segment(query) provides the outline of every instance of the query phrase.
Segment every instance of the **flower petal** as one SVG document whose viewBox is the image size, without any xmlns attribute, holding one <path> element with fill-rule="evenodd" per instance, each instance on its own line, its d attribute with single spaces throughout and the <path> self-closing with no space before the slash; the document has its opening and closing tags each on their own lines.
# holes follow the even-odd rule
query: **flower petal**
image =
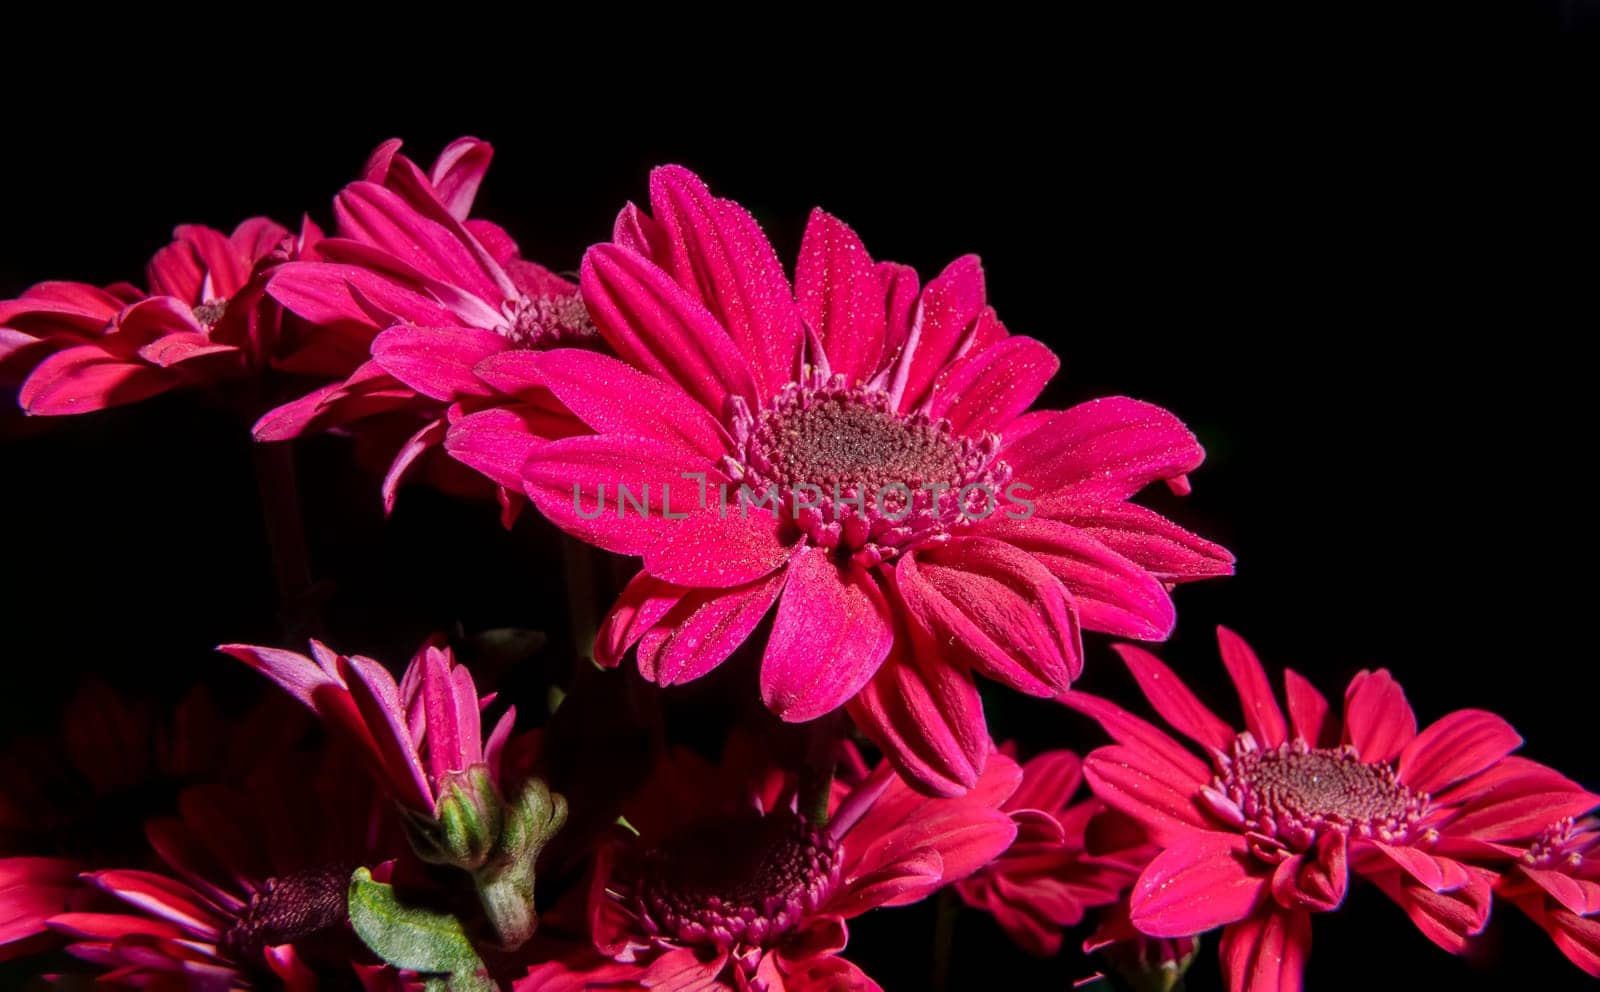
<svg viewBox="0 0 1600 992">
<path fill-rule="evenodd" d="M 728 588 L 752 582 L 784 566 L 795 553 L 803 535 L 766 510 L 751 511 L 741 506 L 740 512 L 724 514 L 702 503 L 698 504 L 696 479 L 662 482 L 660 515 L 688 513 L 687 519 L 665 519 L 661 539 L 644 553 L 644 570 L 662 581 L 690 587 Z M 790 534 L 787 544 L 784 539 L 786 531 Z"/>
<path fill-rule="evenodd" d="M 1036 486 L 1039 512 L 1055 517 L 1102 503 L 1124 501 L 1154 481 L 1180 479 L 1200 466 L 1205 453 L 1191 432 L 1171 413 L 1159 407 L 1124 397 L 1096 399 L 1048 416 L 1048 421 L 1015 441 L 1009 436 L 1001 454 L 1013 468 L 1016 480 Z"/>
<path fill-rule="evenodd" d="M 1363 670 L 1356 675 L 1347 688 L 1345 696 L 1345 741 L 1355 746 L 1363 761 L 1391 761 L 1398 757 L 1417 734 L 1416 717 L 1400 686 L 1386 670 L 1371 672 Z"/>
<path fill-rule="evenodd" d="M 928 412 L 931 417 L 948 419 L 955 430 L 968 435 L 980 435 L 985 432 L 1002 432 L 1005 426 L 1032 405 L 1059 368 L 1060 362 L 1055 353 L 1039 341 L 1020 335 L 1003 339 L 949 367 L 939 379 Z"/>
<path fill-rule="evenodd" d="M 423 395 L 444 402 L 452 402 L 465 397 L 491 395 L 491 391 L 473 373 L 473 369 L 486 358 L 510 347 L 510 341 L 493 331 L 464 326 L 420 327 L 402 325 L 387 329 L 373 340 L 370 351 L 377 364 L 392 376 Z"/>
<path fill-rule="evenodd" d="M 1252 916 L 1226 928 L 1219 943 L 1218 952 L 1228 987 L 1236 992 L 1300 992 L 1303 986 L 1303 975 L 1311 948 L 1312 930 L 1310 916 L 1306 912 L 1276 910 Z"/>
<path fill-rule="evenodd" d="M 820 717 L 848 701 L 871 679 L 888 654 L 895 637 L 883 596 L 870 572 L 848 565 L 841 568 L 824 548 L 806 547 L 797 552 L 787 567 L 787 578 L 761 668 L 761 694 L 768 708 L 788 722 L 803 722 Z"/>
<path fill-rule="evenodd" d="M 1150 937 L 1186 937 L 1247 918 L 1259 904 L 1267 888 L 1267 878 L 1251 872 L 1251 859 L 1243 836 L 1214 832 L 1196 832 L 1166 847 L 1141 874 L 1130 895 L 1131 918 L 1135 927 Z"/>
<path fill-rule="evenodd" d="M 1284 672 L 1286 702 L 1294 734 L 1314 747 L 1329 746 L 1334 742 L 1330 738 L 1333 730 L 1328 723 L 1329 702 L 1308 680 L 1292 669 L 1286 668 Z"/>
<path fill-rule="evenodd" d="M 882 355 L 886 320 L 886 300 L 872 261 L 860 239 L 849 226 L 819 208 L 812 211 L 803 238 L 796 269 L 795 296 L 804 319 L 820 339 L 830 372 L 844 376 L 851 385 L 871 376 L 878 369 Z"/>
<path fill-rule="evenodd" d="M 606 667 L 617 667 L 628 650 L 679 603 L 687 592 L 681 587 L 673 586 L 640 571 L 631 579 L 607 614 L 598 632 L 595 647 L 595 661 Z"/>
<path fill-rule="evenodd" d="M 1264 747 L 1275 747 L 1288 741 L 1288 727 L 1260 661 L 1247 643 L 1231 630 L 1219 626 L 1217 633 L 1222 660 L 1239 695 L 1247 728 Z"/>
<path fill-rule="evenodd" d="M 784 586 L 786 573 L 779 571 L 739 588 L 694 591 L 677 603 L 661 622 L 662 637 L 647 637 L 639 652 L 640 672 L 661 686 L 679 685 L 697 679 L 722 663 L 745 641 L 768 612 Z"/>
<path fill-rule="evenodd" d="M 970 674 L 964 667 L 945 664 L 897 640 L 894 649 L 875 675 L 850 702 L 850 715 L 859 728 L 883 751 L 898 773 L 918 790 L 932 795 L 959 796 L 976 784 L 991 746 L 983 715 L 981 698 Z"/>
<path fill-rule="evenodd" d="M 1133 645 L 1119 644 L 1113 646 L 1133 675 L 1143 693 L 1154 709 L 1175 729 L 1203 747 L 1225 752 L 1237 738 L 1237 733 L 1207 708 L 1168 667 L 1152 654 Z"/>
<path fill-rule="evenodd" d="M 1122 744 L 1097 748 L 1085 760 L 1085 776 L 1097 798 L 1141 823 L 1156 843 L 1180 843 L 1195 834 L 1213 831 L 1216 825 L 1196 806 L 1194 796 L 1200 786 L 1174 776 L 1170 765 L 1143 751 Z"/>
<path fill-rule="evenodd" d="M 706 473 L 712 483 L 724 481 L 720 475 L 679 448 L 654 440 L 615 435 L 590 435 L 566 438 L 536 446 L 523 468 L 524 491 L 549 520 L 579 539 L 620 554 L 643 555 L 665 532 L 665 526 L 680 522 L 662 517 L 663 486 L 684 485 L 684 473 Z"/>
<path fill-rule="evenodd" d="M 176 374 L 147 364 L 126 361 L 110 356 L 96 344 L 68 348 L 50 355 L 37 365 L 18 392 L 18 404 L 31 415 L 55 416 L 85 413 L 138 401 L 168 390 L 182 381 Z"/>
<path fill-rule="evenodd" d="M 1502 718 L 1485 710 L 1457 710 L 1434 722 L 1414 738 L 1401 753 L 1398 767 L 1399 779 L 1416 792 L 1437 793 L 1449 785 L 1479 773 L 1520 746 L 1523 738 Z"/>
<path fill-rule="evenodd" d="M 913 410 L 921 404 L 937 376 L 962 354 L 963 345 L 968 343 L 968 332 L 984 309 L 985 285 L 981 262 L 976 255 L 967 255 L 953 261 L 924 288 L 912 316 L 909 332 L 890 387 L 891 398 L 900 410 Z"/>
<path fill-rule="evenodd" d="M 1085 531 L 1088 535 L 1141 567 L 1163 582 L 1174 583 L 1234 574 L 1234 556 L 1227 550 L 1188 531 L 1143 506 L 1124 502 L 1108 502 L 1085 507 L 1075 507 L 1059 511 L 1054 518 Z"/>
</svg>

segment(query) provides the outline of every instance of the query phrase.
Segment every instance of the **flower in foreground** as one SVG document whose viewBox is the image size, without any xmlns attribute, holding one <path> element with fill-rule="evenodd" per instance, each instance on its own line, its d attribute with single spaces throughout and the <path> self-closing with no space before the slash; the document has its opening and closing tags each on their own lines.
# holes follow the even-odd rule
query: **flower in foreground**
<svg viewBox="0 0 1600 992">
<path fill-rule="evenodd" d="M 1034 339 L 1010 335 L 986 303 L 983 274 L 975 257 L 959 258 L 923 288 L 907 266 L 873 262 L 853 230 L 821 211 L 812 213 L 793 288 L 752 216 L 681 168 L 666 166 L 651 176 L 652 217 L 630 205 L 617 222 L 615 242 L 590 249 L 582 266 L 582 295 L 613 357 L 571 348 L 490 360 L 480 369 L 546 388 L 593 432 L 533 445 L 525 464 L 512 464 L 527 448 L 509 447 L 500 468 L 521 471 L 526 493 L 546 516 L 572 534 L 616 553 L 643 556 L 643 570 L 619 598 L 595 651 L 611 664 L 636 644 L 639 671 L 662 686 L 688 682 L 719 666 L 773 613 L 761 655 L 761 694 L 768 707 L 788 722 L 810 721 L 843 705 L 910 779 L 931 792 L 954 795 L 976 782 L 989 745 L 973 672 L 1039 697 L 1063 691 L 1081 669 L 1080 626 L 1134 638 L 1163 639 L 1175 623 L 1169 584 L 1231 572 L 1229 554 L 1127 499 L 1155 481 L 1183 492 L 1204 451 L 1170 412 L 1129 398 L 1102 399 L 1061 411 L 1025 412 L 1059 365 L 1054 353 Z M 483 454 L 486 447 L 463 431 L 447 445 Z"/>
<path fill-rule="evenodd" d="M 967 905 L 990 913 L 1011 938 L 1027 952 L 1042 957 L 1052 956 L 1062 947 L 1063 929 L 1079 925 L 1090 908 L 1113 904 L 1128 890 L 1143 862 L 1089 853 L 1088 835 L 1092 820 L 1106 813 L 1105 805 L 1092 798 L 1072 802 L 1082 783 L 1081 759 L 1069 750 L 1044 751 L 1022 765 L 1022 784 L 1001 806 L 1016 822 L 1017 838 L 1003 854 L 958 884 L 957 891 Z"/>
<path fill-rule="evenodd" d="M 1224 927 L 1218 951 L 1231 990 L 1298 990 L 1311 946 L 1311 914 L 1336 909 L 1344 900 L 1351 871 L 1374 883 L 1401 906 L 1426 936 L 1455 953 L 1487 923 L 1494 875 L 1466 860 L 1486 842 L 1528 835 L 1553 816 L 1573 815 L 1594 806 L 1597 798 L 1534 762 L 1507 756 L 1523 742 L 1505 720 L 1484 710 L 1456 710 L 1421 730 L 1401 688 L 1385 670 L 1358 672 L 1345 692 L 1342 721 L 1330 712 L 1329 702 L 1298 673 L 1285 671 L 1287 718 L 1252 650 L 1230 630 L 1218 629 L 1222 658 L 1240 697 L 1246 730 L 1236 731 L 1205 706 L 1162 662 L 1139 648 L 1119 644 L 1118 651 L 1155 711 L 1208 756 L 1203 760 L 1162 731 L 1105 700 L 1080 692 L 1064 694 L 1060 701 L 1096 719 L 1118 743 L 1095 750 L 1086 760 L 1086 776 L 1099 799 L 1139 821 L 1162 851 L 1142 872 L 1129 899 L 1132 925 L 1153 938 L 1178 938 Z"/>
<path fill-rule="evenodd" d="M 55 415 L 84 413 L 141 400 L 180 386 L 209 385 L 273 369 L 296 374 L 325 375 L 340 364 L 337 348 L 318 338 L 311 338 L 263 291 L 272 269 L 289 260 L 313 255 L 321 233 L 307 221 L 298 235 L 264 217 L 246 219 L 230 235 L 201 225 L 179 225 L 172 243 L 156 253 L 146 268 L 148 292 L 123 282 L 105 288 L 65 281 L 43 282 L 0 304 L 0 382 L 22 382 L 17 401 L 31 415 Z"/>
<path fill-rule="evenodd" d="M 1496 885 L 1496 896 L 1514 904 L 1545 931 L 1570 961 L 1590 975 L 1600 979 L 1600 824 L 1591 819 L 1575 821 L 1570 817 L 1554 822 L 1525 842 L 1501 850 L 1513 859 Z"/>
<path fill-rule="evenodd" d="M 565 821 L 565 804 L 536 780 L 512 783 L 502 775 L 502 755 L 514 724 L 515 708 L 509 706 L 485 742 L 480 713 L 495 697 L 479 697 L 471 674 L 436 637 L 418 649 L 399 684 L 382 664 L 367 657 L 338 655 L 319 642 L 311 641 L 311 657 L 280 649 L 228 644 L 219 648 L 263 673 L 314 712 L 330 728 L 352 743 L 405 814 L 414 849 L 423 860 L 470 871 L 502 945 L 518 947 L 537 927 L 533 904 L 534 862 L 543 844 Z"/>
<path fill-rule="evenodd" d="M 728 774 L 682 752 L 671 757 L 625 814 L 637 834 L 600 849 L 588 909 L 589 946 L 536 966 L 515 987 L 523 992 L 584 987 L 733 989 L 790 992 L 879 989 L 877 985 L 840 955 L 848 941 L 847 920 L 876 907 L 907 905 L 967 876 L 1000 854 L 1017 835 L 1013 819 L 999 807 L 1017 788 L 1022 773 L 1007 755 L 994 755 L 974 788 L 959 798 L 932 798 L 915 793 L 883 761 L 853 788 L 836 787 L 830 800 L 831 818 L 825 826 L 811 824 L 796 810 L 794 783 L 776 775 L 740 784 Z"/>
<path fill-rule="evenodd" d="M 68 953 L 103 969 L 101 984 L 142 988 L 235 989 L 263 985 L 312 992 L 340 970 L 350 968 L 371 992 L 406 987 L 398 973 L 368 956 L 347 924 L 345 895 L 354 866 L 404 854 L 404 844 L 369 781 L 335 754 L 288 754 L 261 768 L 241 785 L 218 784 L 189 787 L 180 797 L 178 816 L 150 821 L 145 833 L 166 870 L 97 870 L 84 875 L 84 883 L 112 899 L 89 910 L 59 913 L 48 922 L 68 943 Z"/>
<path fill-rule="evenodd" d="M 265 414 L 254 428 L 259 440 L 281 440 L 311 431 L 341 428 L 385 440 L 400 432 L 383 486 L 385 506 L 392 509 L 398 486 L 443 441 L 448 425 L 473 413 L 494 412 L 474 423 L 508 422 L 539 436 L 562 436 L 580 429 L 540 388 L 501 393 L 495 376 L 475 377 L 473 369 L 494 354 L 598 341 L 572 283 L 519 256 L 515 242 L 497 225 L 468 215 L 493 153 L 489 143 L 465 136 L 447 146 L 427 174 L 400 152 L 399 140 L 386 141 L 370 157 L 361 179 L 348 185 L 335 199 L 336 234 L 320 243 L 318 259 L 281 266 L 268 284 L 268 293 L 293 313 L 328 333 L 361 342 L 359 357 L 339 373 L 339 380 Z M 482 482 L 472 473 L 434 461 L 434 482 L 466 492 Z M 489 473 L 494 482 L 520 490 L 519 474 Z"/>
</svg>

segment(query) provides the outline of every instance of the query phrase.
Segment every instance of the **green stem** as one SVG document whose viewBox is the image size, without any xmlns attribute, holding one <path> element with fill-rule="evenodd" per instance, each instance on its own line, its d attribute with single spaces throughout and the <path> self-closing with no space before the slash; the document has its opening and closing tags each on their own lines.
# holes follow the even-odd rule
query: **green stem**
<svg viewBox="0 0 1600 992">
<path fill-rule="evenodd" d="M 937 901 L 930 981 L 931 988 L 936 992 L 947 992 L 953 949 L 955 926 L 960 907 L 954 888 L 947 887 L 939 893 Z"/>
<path fill-rule="evenodd" d="M 829 807 L 838 753 L 845 729 L 843 711 L 839 710 L 818 719 L 809 724 L 805 758 L 799 773 L 798 791 L 798 808 L 802 815 L 817 829 L 827 826 L 830 815 Z"/>
<path fill-rule="evenodd" d="M 312 573 L 298 494 L 294 450 L 290 442 L 254 442 L 251 446 L 265 533 L 279 597 L 280 619 L 286 643 L 298 643 L 309 637 L 322 637 L 322 630 L 315 597 Z"/>
<path fill-rule="evenodd" d="M 598 611 L 596 605 L 596 585 L 595 550 L 564 533 L 561 537 L 561 549 L 570 631 L 575 649 L 579 657 L 593 662 L 595 641 L 598 631 Z"/>
</svg>

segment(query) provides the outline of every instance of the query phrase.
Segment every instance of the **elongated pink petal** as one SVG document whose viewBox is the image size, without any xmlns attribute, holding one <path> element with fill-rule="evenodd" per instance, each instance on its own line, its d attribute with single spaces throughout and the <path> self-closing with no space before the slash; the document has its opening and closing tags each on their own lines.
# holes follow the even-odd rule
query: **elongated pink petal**
<svg viewBox="0 0 1600 992">
<path fill-rule="evenodd" d="M 689 290 L 722 325 L 748 361 L 759 393 L 757 400 L 769 397 L 794 376 L 802 337 L 801 317 L 783 270 L 772 247 L 749 212 L 733 201 L 714 197 L 699 178 L 680 166 L 664 166 L 651 172 L 650 191 L 653 215 L 665 235 L 671 264 L 662 263 L 681 286 Z"/>
<path fill-rule="evenodd" d="M 405 442 L 397 453 L 385 475 L 380 489 L 385 513 L 392 513 L 398 494 L 399 488 L 418 459 L 437 446 L 445 439 L 447 427 L 443 419 L 427 423 L 409 438 Z"/>
<path fill-rule="evenodd" d="M 664 519 L 661 539 L 644 553 L 644 570 L 659 579 L 682 586 L 724 588 L 745 585 L 782 568 L 793 556 L 803 536 L 767 510 L 748 511 L 745 507 L 722 515 L 717 506 L 715 492 L 708 493 L 709 505 L 701 505 L 697 480 L 685 479 L 663 483 L 659 511 L 664 518 L 669 514 L 687 514 L 687 520 Z"/>
<path fill-rule="evenodd" d="M 308 708 L 315 708 L 313 696 L 316 689 L 325 686 L 343 687 L 342 682 L 332 673 L 325 670 L 309 657 L 287 650 L 241 644 L 224 644 L 216 650 L 236 658 L 267 677 Z"/>
<path fill-rule="evenodd" d="M 1076 617 L 1062 585 L 1036 558 L 997 540 L 975 537 L 955 539 L 943 545 L 923 547 L 901 557 L 894 573 L 894 589 L 907 610 L 909 622 L 928 632 L 949 663 L 968 665 L 1016 690 L 1043 697 L 1064 691 L 1081 669 L 1081 647 Z"/>
<path fill-rule="evenodd" d="M 712 485 L 726 480 L 703 462 L 695 461 L 680 447 L 644 438 L 599 435 L 571 437 L 536 446 L 523 469 L 524 491 L 546 517 L 571 535 L 616 553 L 642 556 L 665 532 L 665 527 L 678 522 L 662 516 L 663 487 L 695 485 L 682 477 L 690 473 L 704 473 Z"/>
<path fill-rule="evenodd" d="M 1079 691 L 1070 691 L 1057 697 L 1057 701 L 1095 720 L 1107 734 L 1120 744 L 1136 749 L 1165 766 L 1161 774 L 1183 784 L 1184 788 L 1197 791 L 1211 781 L 1212 769 L 1162 730 L 1105 699 Z"/>
<path fill-rule="evenodd" d="M 1363 671 L 1358 673 L 1347 688 L 1345 696 L 1345 740 L 1356 747 L 1363 761 L 1393 761 L 1415 737 L 1417 732 L 1416 717 L 1401 688 L 1385 669 L 1374 672 Z"/>
<path fill-rule="evenodd" d="M 1319 838 L 1314 848 L 1291 856 L 1280 862 L 1272 875 L 1271 887 L 1275 900 L 1284 909 L 1321 912 L 1330 911 L 1341 905 L 1348 889 L 1349 874 L 1347 838 L 1343 833 L 1332 831 Z"/>
<path fill-rule="evenodd" d="M 1300 992 L 1303 986 L 1303 974 L 1311 950 L 1312 928 L 1310 915 L 1304 912 L 1285 910 L 1273 910 L 1252 916 L 1225 928 L 1219 943 L 1218 952 L 1230 992 Z"/>
<path fill-rule="evenodd" d="M 1319 690 L 1296 671 L 1286 668 L 1284 672 L 1286 702 L 1294 734 L 1314 747 L 1330 745 L 1334 742 L 1330 738 L 1332 729 L 1328 724 L 1329 703 Z"/>
<path fill-rule="evenodd" d="M 917 408 L 924 400 L 936 377 L 962 353 L 963 345 L 969 344 L 969 331 L 984 308 L 985 286 L 981 263 L 976 255 L 967 255 L 953 261 L 924 288 L 912 316 L 909 332 L 890 389 L 892 398 L 902 411 Z"/>
<path fill-rule="evenodd" d="M 863 874 L 845 879 L 840 889 L 827 903 L 827 911 L 848 918 L 881 906 L 913 901 L 924 897 L 940 886 L 943 873 L 943 861 L 937 850 L 919 849 L 907 853 L 898 861 L 876 864 Z"/>
<path fill-rule="evenodd" d="M 1150 937 L 1181 937 L 1194 935 L 1246 918 L 1258 906 L 1267 888 L 1267 878 L 1254 872 L 1244 838 L 1232 833 L 1196 832 L 1167 846 L 1145 869 L 1130 894 L 1131 919 L 1135 927 Z"/>
<path fill-rule="evenodd" d="M 486 141 L 470 137 L 461 137 L 441 151 L 430 171 L 429 178 L 439 200 L 456 219 L 466 221 L 479 187 L 493 156 L 492 146 Z"/>
<path fill-rule="evenodd" d="M 1437 793 L 1447 786 L 1482 771 L 1520 746 L 1523 739 L 1503 718 L 1483 710 L 1460 710 L 1449 714 L 1430 725 L 1414 738 L 1401 753 L 1398 768 L 1400 779 L 1415 791 Z"/>
<path fill-rule="evenodd" d="M 1138 821 L 1158 844 L 1177 842 L 1195 833 L 1210 831 L 1216 827 L 1197 806 L 1194 797 L 1199 787 L 1180 780 L 1174 782 L 1170 766 L 1157 757 L 1124 745 L 1114 745 L 1096 749 L 1085 760 L 1085 776 L 1097 798 Z"/>
<path fill-rule="evenodd" d="M 1207 708 L 1168 667 L 1152 654 L 1132 645 L 1118 644 L 1113 647 L 1132 673 L 1151 706 L 1175 729 L 1203 747 L 1225 752 L 1237 737 L 1237 733 Z"/>
<path fill-rule="evenodd" d="M 1015 811 L 1032 809 L 1052 813 L 1065 809 L 1083 781 L 1081 758 L 1074 751 L 1059 749 L 1040 753 L 1023 765 L 1024 777 L 1017 790 L 1004 805 L 1005 809 Z"/>
<path fill-rule="evenodd" d="M 376 747 L 389 788 L 394 792 L 397 801 L 415 810 L 433 813 L 433 793 L 422 768 L 416 745 L 409 732 L 404 708 L 392 675 L 376 661 L 359 657 L 341 658 L 341 672 Z"/>
<path fill-rule="evenodd" d="M 851 566 L 835 565 L 826 549 L 805 546 L 787 565 L 787 578 L 761 668 L 761 694 L 769 709 L 788 722 L 804 722 L 821 716 L 844 704 L 874 675 L 888 654 L 895 637 L 884 598 L 870 572 Z"/>
<path fill-rule="evenodd" d="M 641 644 L 639 659 L 640 672 L 661 686 L 681 685 L 700 677 L 718 666 L 746 641 L 777 599 L 786 579 L 785 572 L 776 572 L 748 584 L 733 589 L 697 590 L 676 603 L 661 623 L 665 633 L 657 645 L 653 639 L 648 649 Z"/>
<path fill-rule="evenodd" d="M 396 191 L 368 182 L 360 181 L 347 185 L 336 198 L 334 208 L 340 236 L 372 246 L 439 285 L 457 287 L 481 301 L 498 301 L 506 298 L 503 272 L 488 267 L 495 265 L 463 228 L 438 203 L 408 202 Z"/>
<path fill-rule="evenodd" d="M 956 430 L 969 435 L 991 431 L 1002 432 L 1005 426 L 1030 407 L 1059 368 L 1059 359 L 1047 346 L 1031 338 L 1014 336 L 1006 338 L 952 365 L 935 384 L 933 398 L 928 411 L 930 416 L 948 419 Z"/>
<path fill-rule="evenodd" d="M 639 976 L 639 984 L 655 992 L 712 992 L 722 987 L 716 977 L 727 965 L 728 955 L 726 951 L 703 960 L 696 949 L 684 947 L 671 951 L 650 963 Z"/>
<path fill-rule="evenodd" d="M 582 349 L 557 349 L 540 353 L 513 353 L 500 360 L 525 360 L 542 383 L 583 422 L 596 432 L 646 437 L 681 446 L 713 463 L 729 452 L 731 443 L 714 417 L 671 381 L 645 374 L 613 358 Z M 486 371 L 493 372 L 493 359 Z"/>
<path fill-rule="evenodd" d="M 1514 755 L 1502 759 L 1477 776 L 1434 797 L 1436 805 L 1447 807 L 1461 805 L 1463 811 L 1449 824 L 1450 836 L 1484 840 L 1513 840 L 1531 837 L 1556 820 L 1581 816 L 1600 805 L 1600 798 L 1554 770 L 1531 760 Z"/>
<path fill-rule="evenodd" d="M 1017 519 L 998 513 L 975 532 L 1000 540 L 1027 552 L 1046 566 L 1070 592 L 1081 626 L 1116 636 L 1153 640 L 1166 639 L 1177 619 L 1167 589 L 1155 577 L 1072 526 L 1039 516 Z"/>
<path fill-rule="evenodd" d="M 1085 531 L 1088 535 L 1147 571 L 1161 581 L 1175 583 L 1234 574 L 1234 556 L 1227 550 L 1188 531 L 1145 507 L 1125 502 L 1107 502 L 1084 507 L 1072 507 L 1057 512 L 1055 518 Z"/>
<path fill-rule="evenodd" d="M 1600 912 L 1600 883 L 1588 880 L 1575 878 L 1560 871 L 1522 866 L 1519 870 L 1540 889 L 1572 913 L 1585 916 Z"/>
<path fill-rule="evenodd" d="M 129 870 L 115 870 L 89 873 L 84 879 L 96 887 L 154 916 L 172 923 L 195 936 L 218 936 L 226 921 L 193 890 L 177 881 L 152 872 Z"/>
<path fill-rule="evenodd" d="M 1424 936 L 1451 954 L 1463 954 L 1468 948 L 1467 938 L 1482 932 L 1488 921 L 1491 903 L 1491 888 L 1495 875 L 1484 869 L 1468 868 L 1468 883 L 1444 892 L 1435 892 L 1414 880 L 1412 876 L 1398 869 L 1367 877 L 1404 910 Z"/>
<path fill-rule="evenodd" d="M 1600 918 L 1576 916 L 1559 910 L 1546 914 L 1542 924 L 1556 945 L 1574 964 L 1592 977 L 1600 978 Z"/>
<path fill-rule="evenodd" d="M 138 401 L 168 390 L 182 381 L 175 373 L 139 362 L 129 362 L 109 356 L 100 346 L 86 345 L 55 352 L 38 364 L 18 392 L 18 404 L 31 415 L 57 416 L 85 413 Z"/>
<path fill-rule="evenodd" d="M 674 383 L 714 415 L 720 414 L 729 395 L 740 395 L 756 406 L 760 403 L 748 361 L 713 315 L 664 272 L 636 254 L 602 244 L 589 250 L 582 264 L 581 281 L 584 300 L 601 334 L 624 361 Z"/>
<path fill-rule="evenodd" d="M 597 635 L 595 647 L 595 660 L 605 667 L 616 667 L 630 648 L 683 599 L 686 590 L 660 581 L 641 570 L 631 579 L 607 614 Z"/>
<path fill-rule="evenodd" d="M 802 315 L 821 341 L 831 372 L 845 376 L 851 385 L 877 372 L 883 350 L 886 319 L 886 299 L 871 259 L 856 233 L 846 224 L 820 209 L 813 209 L 805 232 L 796 269 L 795 296 Z"/>
<path fill-rule="evenodd" d="M 865 735 L 881 748 L 898 773 L 921 791 L 939 796 L 959 796 L 974 786 L 983 768 L 990 746 L 979 694 L 970 674 L 963 667 L 946 665 L 898 643 L 887 660 L 850 702 L 850 716 Z"/>
<path fill-rule="evenodd" d="M 1013 441 L 1009 431 L 1002 455 L 1014 469 L 1016 479 L 1034 486 L 1040 513 L 1054 517 L 1104 503 L 1125 500 L 1152 482 L 1179 479 L 1200 466 L 1205 453 L 1191 432 L 1171 413 L 1154 405 L 1123 397 L 1111 397 L 1090 401 L 1050 416 L 1046 424 Z"/>
<path fill-rule="evenodd" d="M 448 773 L 464 769 L 467 764 L 464 748 L 464 734 L 450 671 L 443 655 L 435 649 L 425 649 L 420 659 L 426 728 L 423 739 L 427 751 L 428 773 L 437 781 Z"/>
<path fill-rule="evenodd" d="M 486 385 L 473 374 L 473 369 L 486 358 L 511 346 L 507 339 L 492 331 L 460 326 L 438 327 L 395 326 L 378 335 L 371 344 L 373 358 L 385 371 L 421 394 L 440 401 L 451 402 L 465 397 L 490 395 Z"/>
<path fill-rule="evenodd" d="M 1247 643 L 1231 630 L 1219 626 L 1217 632 L 1221 657 L 1239 696 L 1247 728 L 1264 747 L 1275 747 L 1288 741 L 1289 735 L 1288 727 L 1260 661 Z"/>
</svg>

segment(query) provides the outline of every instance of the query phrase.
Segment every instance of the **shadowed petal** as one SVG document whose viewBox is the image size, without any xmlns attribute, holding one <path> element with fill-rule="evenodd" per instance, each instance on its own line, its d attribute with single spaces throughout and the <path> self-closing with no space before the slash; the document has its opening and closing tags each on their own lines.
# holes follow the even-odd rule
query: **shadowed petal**
<svg viewBox="0 0 1600 992">
<path fill-rule="evenodd" d="M 804 547 L 788 564 L 788 576 L 761 668 L 761 693 L 769 709 L 788 722 L 803 722 L 824 715 L 846 702 L 873 676 L 888 654 L 895 637 L 883 596 L 870 572 L 850 566 L 839 567 L 824 548 Z"/>
</svg>

